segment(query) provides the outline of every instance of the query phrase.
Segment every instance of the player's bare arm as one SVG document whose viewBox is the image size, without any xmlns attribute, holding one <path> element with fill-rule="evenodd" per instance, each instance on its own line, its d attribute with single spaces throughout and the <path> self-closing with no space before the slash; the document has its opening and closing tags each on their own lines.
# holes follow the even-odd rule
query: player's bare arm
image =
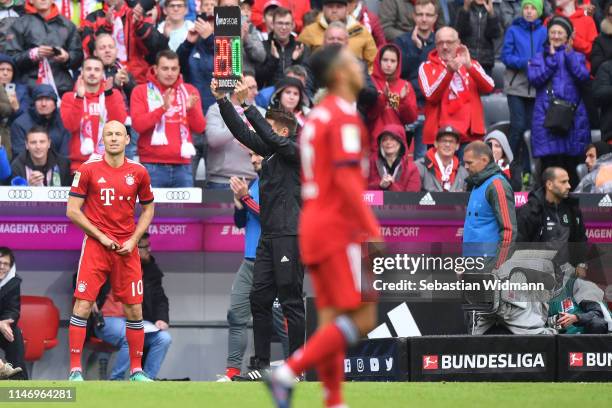
<svg viewBox="0 0 612 408">
<path fill-rule="evenodd" d="M 140 206 L 142 207 L 141 215 L 140 216 L 133 235 L 127 241 L 126 240 L 116 252 L 120 255 L 127 255 L 131 253 L 137 245 L 139 240 L 142 236 L 147 230 L 154 216 L 154 204 L 152 203 Z"/>
<path fill-rule="evenodd" d="M 99 241 L 102 245 L 110 250 L 115 250 L 121 247 L 119 244 L 108 237 L 95 226 L 89 220 L 84 214 L 81 209 L 84 203 L 84 198 L 73 196 L 69 196 L 68 199 L 66 215 L 70 220 L 87 234 L 87 235 L 92 237 Z"/>
</svg>

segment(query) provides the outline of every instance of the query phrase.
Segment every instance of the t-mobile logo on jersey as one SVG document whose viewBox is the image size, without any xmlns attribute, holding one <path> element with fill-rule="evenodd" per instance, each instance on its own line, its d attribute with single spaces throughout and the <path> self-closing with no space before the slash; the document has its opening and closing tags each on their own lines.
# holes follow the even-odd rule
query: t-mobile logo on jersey
<svg viewBox="0 0 612 408">
<path fill-rule="evenodd" d="M 112 205 L 111 201 L 114 201 L 115 197 L 114 188 L 104 188 L 100 190 L 101 198 L 101 200 L 105 203 L 102 205 L 106 206 L 110 206 Z"/>
</svg>

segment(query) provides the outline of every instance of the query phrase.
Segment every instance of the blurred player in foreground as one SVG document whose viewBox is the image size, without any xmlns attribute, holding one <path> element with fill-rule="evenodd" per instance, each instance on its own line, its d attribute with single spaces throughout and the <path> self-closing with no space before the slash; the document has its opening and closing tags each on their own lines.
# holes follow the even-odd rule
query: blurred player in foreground
<svg viewBox="0 0 612 408">
<path fill-rule="evenodd" d="M 350 52 L 337 46 L 327 46 L 312 56 L 312 69 L 316 78 L 328 88 L 328 94 L 309 116 L 301 134 L 302 192 L 304 203 L 300 221 L 300 248 L 303 261 L 310 271 L 316 296 L 319 328 L 303 347 L 295 352 L 284 365 L 273 371 L 266 380 L 278 407 L 289 407 L 296 376 L 315 366 L 324 386 L 326 407 L 344 407 L 340 385 L 344 377 L 343 362 L 347 346 L 352 345 L 374 327 L 376 319 L 376 304 L 362 302 L 360 275 L 361 253 L 360 243 L 367 240 L 381 241 L 377 220 L 362 198 L 367 174 L 361 166 L 368 148 L 367 131 L 358 114 L 356 107 L 357 96 L 365 83 L 360 63 Z"/>
<path fill-rule="evenodd" d="M 81 356 L 86 334 L 87 320 L 100 288 L 109 276 L 113 293 L 123 303 L 126 317 L 126 336 L 130 351 L 131 381 L 153 381 L 142 371 L 141 362 L 143 353 L 144 335 L 142 311 L 143 289 L 142 273 L 137 244 L 151 222 L 154 214 L 153 196 L 149 175 L 143 166 L 125 157 L 125 149 L 130 140 L 124 125 L 116 121 L 110 121 L 103 127 L 103 140 L 105 151 L 103 156 L 94 156 L 84 163 L 75 174 L 67 205 L 67 217 L 85 232 L 74 296 L 75 302 L 69 328 L 70 362 L 71 369 L 69 381 L 82 381 Z M 143 209 L 136 225 L 134 219 L 137 198 Z"/>
</svg>

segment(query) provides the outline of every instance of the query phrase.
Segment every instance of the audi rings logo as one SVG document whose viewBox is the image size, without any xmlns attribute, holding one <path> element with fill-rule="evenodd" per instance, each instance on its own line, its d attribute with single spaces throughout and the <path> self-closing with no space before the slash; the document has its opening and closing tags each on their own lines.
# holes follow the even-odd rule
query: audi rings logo
<svg viewBox="0 0 612 408">
<path fill-rule="evenodd" d="M 49 199 L 54 200 L 59 200 L 66 201 L 68 198 L 69 190 L 65 189 L 50 189 L 47 194 Z"/>
<path fill-rule="evenodd" d="M 32 199 L 33 195 L 33 193 L 31 189 L 10 189 L 8 192 L 8 198 L 12 200 L 27 200 Z"/>
<path fill-rule="evenodd" d="M 167 191 L 166 194 L 166 199 L 170 201 L 185 201 L 190 199 L 190 193 L 189 191 L 179 190 L 176 190 L 172 191 Z"/>
</svg>

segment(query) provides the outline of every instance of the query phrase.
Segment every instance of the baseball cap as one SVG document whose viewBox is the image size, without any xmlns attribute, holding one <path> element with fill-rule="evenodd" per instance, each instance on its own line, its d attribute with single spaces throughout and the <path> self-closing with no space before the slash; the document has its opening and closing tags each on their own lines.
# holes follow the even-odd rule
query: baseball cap
<svg viewBox="0 0 612 408">
<path fill-rule="evenodd" d="M 348 0 L 323 0 L 322 4 L 324 5 L 331 4 L 341 4 L 346 5 L 348 4 Z"/>
<path fill-rule="evenodd" d="M 449 125 L 445 126 L 444 126 L 439 129 L 436 136 L 436 140 L 443 136 L 448 135 L 454 136 L 457 140 L 458 141 L 460 140 L 461 136 L 461 132 L 459 131 L 455 128 Z"/>
</svg>

